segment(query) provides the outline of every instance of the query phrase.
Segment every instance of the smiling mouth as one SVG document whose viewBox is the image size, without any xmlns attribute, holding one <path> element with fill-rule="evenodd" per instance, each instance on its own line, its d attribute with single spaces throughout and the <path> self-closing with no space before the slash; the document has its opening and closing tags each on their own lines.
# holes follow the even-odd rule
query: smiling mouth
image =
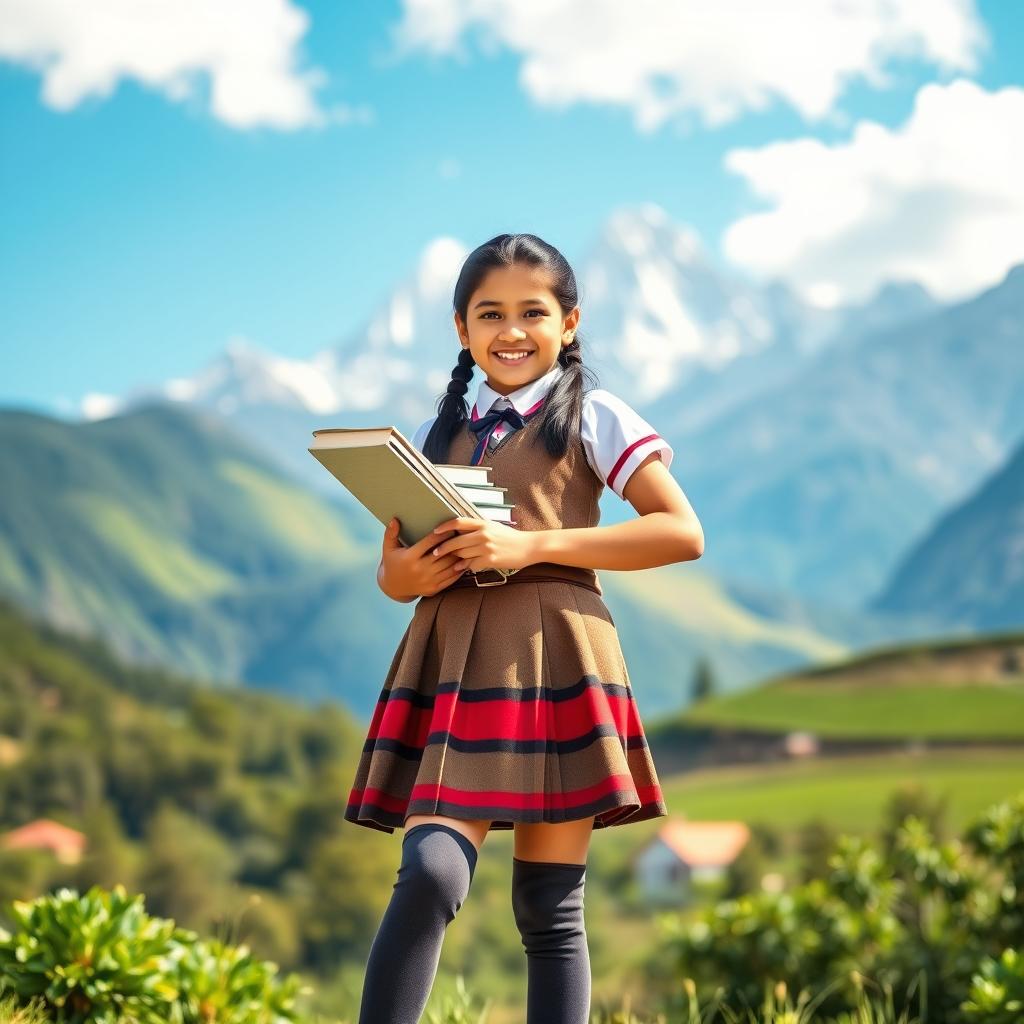
<svg viewBox="0 0 1024 1024">
<path fill-rule="evenodd" d="M 532 354 L 530 351 L 512 351 L 495 353 L 495 358 L 508 364 L 514 364 L 522 362 Z"/>
</svg>

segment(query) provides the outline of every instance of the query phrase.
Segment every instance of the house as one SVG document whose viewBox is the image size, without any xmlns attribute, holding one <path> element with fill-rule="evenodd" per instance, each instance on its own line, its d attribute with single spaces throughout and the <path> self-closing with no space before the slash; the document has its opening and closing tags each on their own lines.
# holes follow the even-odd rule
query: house
<svg viewBox="0 0 1024 1024">
<path fill-rule="evenodd" d="M 80 860 L 86 844 L 86 834 L 49 819 L 40 818 L 0 835 L 0 847 L 7 849 L 46 849 L 53 853 L 62 863 L 73 864 Z"/>
<path fill-rule="evenodd" d="M 819 742 L 817 737 L 814 733 L 806 731 L 792 731 L 787 733 L 784 739 L 784 751 L 788 757 L 795 758 L 816 756 L 819 752 Z"/>
<path fill-rule="evenodd" d="M 732 820 L 712 821 L 692 821 L 681 818 L 669 818 L 646 844 L 639 849 L 633 858 L 634 875 L 643 894 L 649 902 L 678 903 L 688 897 L 692 883 L 720 878 L 748 841 L 751 832 L 745 822 Z"/>
</svg>

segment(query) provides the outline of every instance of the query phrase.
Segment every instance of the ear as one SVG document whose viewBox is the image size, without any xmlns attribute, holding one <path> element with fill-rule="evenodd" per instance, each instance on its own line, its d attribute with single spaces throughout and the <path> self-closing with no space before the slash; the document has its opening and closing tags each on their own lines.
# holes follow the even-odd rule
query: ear
<svg viewBox="0 0 1024 1024">
<path fill-rule="evenodd" d="M 579 321 L 581 313 L 580 307 L 577 305 L 568 315 L 565 319 L 563 325 L 563 340 L 567 345 L 573 340 Z"/>
<path fill-rule="evenodd" d="M 468 349 L 469 343 L 468 334 L 466 330 L 460 314 L 456 311 L 453 316 L 455 327 L 463 347 Z"/>
</svg>

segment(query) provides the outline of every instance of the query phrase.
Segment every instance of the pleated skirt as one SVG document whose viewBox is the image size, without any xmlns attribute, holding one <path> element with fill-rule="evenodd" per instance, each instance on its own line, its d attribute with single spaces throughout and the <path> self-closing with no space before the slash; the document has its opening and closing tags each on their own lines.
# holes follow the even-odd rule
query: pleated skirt
<svg viewBox="0 0 1024 1024">
<path fill-rule="evenodd" d="M 391 833 L 411 814 L 435 814 L 464 819 L 490 819 L 490 830 L 511 829 L 516 822 L 562 822 L 595 816 L 594 828 L 622 825 L 668 814 L 631 686 L 614 622 L 600 594 L 567 581 L 524 581 L 495 588 L 453 587 L 419 600 L 393 658 L 373 714 L 344 814 L 346 820 Z"/>
</svg>

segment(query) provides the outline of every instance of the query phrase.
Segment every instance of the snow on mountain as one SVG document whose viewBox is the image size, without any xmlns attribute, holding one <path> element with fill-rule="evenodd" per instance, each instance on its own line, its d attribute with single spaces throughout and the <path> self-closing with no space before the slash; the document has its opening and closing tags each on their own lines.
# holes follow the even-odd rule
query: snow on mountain
<svg viewBox="0 0 1024 1024">
<path fill-rule="evenodd" d="M 698 368 L 717 369 L 774 343 L 777 329 L 758 290 L 731 280 L 714 268 L 692 228 L 675 224 L 659 206 L 648 204 L 616 212 L 607 222 L 581 269 L 582 334 L 592 340 L 597 369 L 612 371 L 617 382 L 628 380 L 631 400 L 643 405 L 680 386 Z"/>
<path fill-rule="evenodd" d="M 584 259 L 577 266 L 585 360 L 623 399 L 654 416 L 666 435 L 679 434 L 789 376 L 822 348 L 856 332 L 856 323 L 871 317 L 873 326 L 923 301 L 919 295 L 889 290 L 859 310 L 812 308 L 779 281 L 755 284 L 716 266 L 691 227 L 675 223 L 659 206 L 647 203 L 616 210 L 602 227 Z M 136 389 L 124 396 L 88 395 L 82 406 L 86 418 L 99 418 L 155 397 L 197 404 L 218 413 L 281 458 L 308 481 L 323 483 L 305 452 L 310 430 L 329 425 L 396 425 L 408 435 L 436 409 L 436 400 L 445 392 L 458 352 L 451 307 L 453 289 L 469 247 L 455 238 L 440 237 L 426 246 L 408 276 L 371 312 L 361 329 L 305 359 L 278 355 L 243 337 L 232 338 L 223 353 L 194 375 Z"/>
<path fill-rule="evenodd" d="M 332 411 L 344 403 L 340 381 L 323 353 L 308 360 L 289 359 L 261 349 L 244 337 L 236 336 L 229 341 L 224 354 L 192 378 L 173 379 L 163 384 L 162 393 L 167 397 L 178 401 L 203 403 L 211 406 L 224 415 L 230 415 L 244 404 L 271 404 L 317 412 Z"/>
</svg>

